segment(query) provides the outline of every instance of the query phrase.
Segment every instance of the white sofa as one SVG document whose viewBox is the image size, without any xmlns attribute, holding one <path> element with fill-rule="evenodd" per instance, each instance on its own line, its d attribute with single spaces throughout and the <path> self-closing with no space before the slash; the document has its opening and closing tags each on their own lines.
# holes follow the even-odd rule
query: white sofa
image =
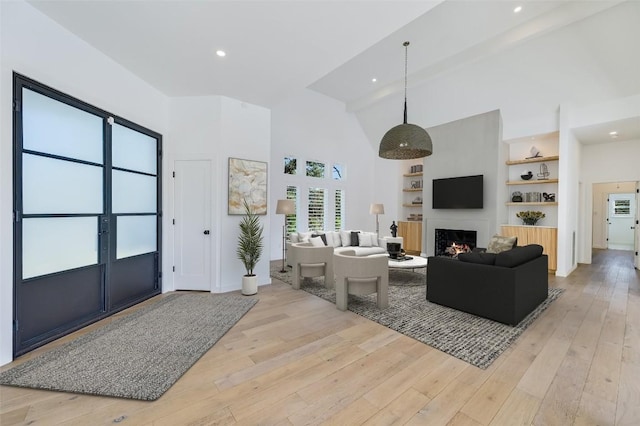
<svg viewBox="0 0 640 426">
<path fill-rule="evenodd" d="M 368 256 L 374 254 L 383 254 L 387 253 L 386 245 L 387 237 L 379 238 L 376 233 L 353 230 L 343 230 L 339 231 L 314 231 L 295 233 L 290 233 L 287 245 L 289 249 L 291 243 L 298 243 L 307 242 L 317 246 L 329 246 L 333 247 L 336 254 L 346 250 L 353 250 L 356 256 Z M 286 264 L 290 264 L 288 258 Z"/>
</svg>

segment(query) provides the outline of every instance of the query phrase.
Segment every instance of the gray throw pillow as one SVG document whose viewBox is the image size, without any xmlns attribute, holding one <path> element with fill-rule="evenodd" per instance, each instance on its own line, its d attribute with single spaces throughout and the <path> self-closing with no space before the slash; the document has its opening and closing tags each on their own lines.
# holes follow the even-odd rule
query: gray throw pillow
<svg viewBox="0 0 640 426">
<path fill-rule="evenodd" d="M 517 244 L 517 237 L 507 237 L 498 235 L 494 235 L 489 242 L 486 251 L 488 253 L 499 253 L 514 248 Z"/>
</svg>

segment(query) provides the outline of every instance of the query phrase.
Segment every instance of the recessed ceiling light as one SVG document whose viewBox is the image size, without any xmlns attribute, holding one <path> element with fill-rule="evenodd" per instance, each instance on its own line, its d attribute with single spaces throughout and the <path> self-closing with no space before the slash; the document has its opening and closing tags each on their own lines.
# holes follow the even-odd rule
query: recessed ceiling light
<svg viewBox="0 0 640 426">
<path fill-rule="evenodd" d="M 516 13 L 518 13 L 522 10 L 522 6 L 516 6 L 518 7 L 514 8 L 513 12 Z"/>
<path fill-rule="evenodd" d="M 216 53 L 216 55 L 220 57 L 224 57 L 226 56 L 226 52 L 222 50 L 217 50 Z"/>
<path fill-rule="evenodd" d="M 376 81 L 377 83 L 377 79 L 376 78 L 372 78 L 372 80 L 371 81 L 375 83 Z"/>
<path fill-rule="evenodd" d="M 618 136 L 618 132 L 616 131 L 613 131 L 609 132 L 609 134 L 612 138 L 616 138 Z"/>
</svg>

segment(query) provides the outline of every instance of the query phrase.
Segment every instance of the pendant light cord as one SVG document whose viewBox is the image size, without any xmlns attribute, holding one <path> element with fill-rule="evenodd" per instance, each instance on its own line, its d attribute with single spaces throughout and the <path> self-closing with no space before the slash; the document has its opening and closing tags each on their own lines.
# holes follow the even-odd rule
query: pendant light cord
<svg viewBox="0 0 640 426">
<path fill-rule="evenodd" d="M 405 63 L 404 96 L 404 124 L 407 124 L 407 68 L 408 58 L 407 60 L 408 54 L 408 46 L 410 43 L 409 41 L 405 41 L 402 46 L 405 46 Z"/>
</svg>

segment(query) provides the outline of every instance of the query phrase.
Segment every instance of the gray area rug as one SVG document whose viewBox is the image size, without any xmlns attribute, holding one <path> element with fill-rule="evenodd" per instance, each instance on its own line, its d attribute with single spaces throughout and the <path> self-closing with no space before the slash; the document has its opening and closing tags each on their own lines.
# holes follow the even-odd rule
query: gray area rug
<svg viewBox="0 0 640 426">
<path fill-rule="evenodd" d="M 168 296 L 127 316 L 115 320 L 109 324 L 4 372 L 0 374 L 0 384 L 41 389 L 145 400 L 156 400 L 167 390 L 256 303 L 257 299 L 234 295 L 213 295 L 209 293 L 176 293 Z"/>
<path fill-rule="evenodd" d="M 564 290 L 550 288 L 548 298 L 516 326 L 511 326 L 426 301 L 425 268 L 414 271 L 389 269 L 389 308 L 382 310 L 376 306 L 376 295 L 358 296 L 349 295 L 348 309 L 353 312 L 433 347 L 484 370 L 505 351 L 522 333 Z M 301 289 L 335 304 L 335 291 L 324 287 L 323 278 L 305 278 L 301 285 Z M 291 284 L 290 270 L 286 273 L 279 272 L 281 266 L 272 265 L 271 276 Z"/>
</svg>

